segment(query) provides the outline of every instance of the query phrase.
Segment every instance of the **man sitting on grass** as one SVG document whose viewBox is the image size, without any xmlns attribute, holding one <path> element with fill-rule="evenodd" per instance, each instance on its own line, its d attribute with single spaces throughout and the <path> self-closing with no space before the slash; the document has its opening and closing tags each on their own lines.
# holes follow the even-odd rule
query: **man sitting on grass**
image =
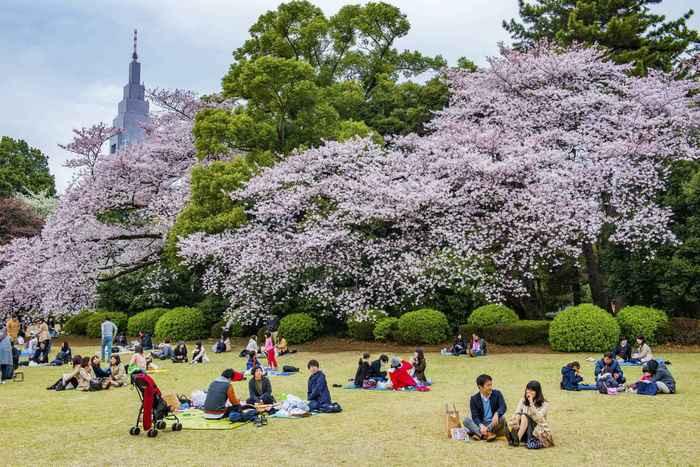
<svg viewBox="0 0 700 467">
<path fill-rule="evenodd" d="M 307 367 L 311 374 L 308 381 L 308 390 L 307 394 L 308 404 L 311 411 L 317 411 L 323 407 L 331 404 L 331 398 L 325 375 L 320 369 L 319 361 L 313 359 L 308 362 Z"/>
<path fill-rule="evenodd" d="M 616 360 L 611 352 L 606 352 L 602 359 L 596 362 L 594 370 L 594 375 L 597 380 L 606 375 L 610 375 L 614 383 L 618 385 L 625 383 L 625 378 L 622 370 L 617 360 Z"/>
<path fill-rule="evenodd" d="M 475 380 L 479 391 L 471 397 L 469 405 L 470 406 L 471 418 L 464 418 L 463 423 L 473 440 L 484 440 L 491 442 L 495 440 L 498 435 L 504 435 L 506 427 L 504 416 L 507 408 L 505 400 L 501 392 L 493 388 L 492 378 L 488 375 L 482 374 Z"/>
</svg>

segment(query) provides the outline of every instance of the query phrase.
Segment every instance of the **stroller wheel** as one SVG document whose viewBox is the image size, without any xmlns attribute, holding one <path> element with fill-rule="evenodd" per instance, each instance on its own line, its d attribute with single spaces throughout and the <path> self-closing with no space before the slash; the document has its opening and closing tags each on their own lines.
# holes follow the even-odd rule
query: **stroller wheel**
<svg viewBox="0 0 700 467">
<path fill-rule="evenodd" d="M 172 425 L 172 431 L 181 431 L 182 429 L 182 424 L 178 422 Z"/>
<path fill-rule="evenodd" d="M 158 421 L 156 425 L 156 428 L 162 430 L 166 428 L 166 422 L 161 420 L 162 421 Z"/>
<path fill-rule="evenodd" d="M 137 426 L 135 426 L 130 429 L 130 435 L 136 436 L 140 434 L 140 428 Z"/>
<path fill-rule="evenodd" d="M 147 432 L 147 436 L 152 438 L 157 436 L 158 432 L 157 429 L 153 428 Z"/>
</svg>

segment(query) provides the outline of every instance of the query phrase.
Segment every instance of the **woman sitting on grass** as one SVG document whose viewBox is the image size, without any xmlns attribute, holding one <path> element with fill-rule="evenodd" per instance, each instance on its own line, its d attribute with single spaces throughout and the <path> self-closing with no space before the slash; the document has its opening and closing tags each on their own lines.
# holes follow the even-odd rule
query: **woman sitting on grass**
<svg viewBox="0 0 700 467">
<path fill-rule="evenodd" d="M 101 359 L 99 355 L 94 355 L 91 359 L 91 363 L 92 369 L 94 373 L 97 378 L 108 378 L 110 375 L 109 369 L 106 370 L 101 368 Z"/>
<path fill-rule="evenodd" d="M 470 341 L 468 351 L 469 356 L 472 357 L 485 356 L 487 352 L 487 344 L 485 340 L 481 338 L 474 332 Z"/>
<path fill-rule="evenodd" d="M 630 364 L 640 365 L 654 359 L 650 346 L 647 343 L 644 337 L 640 335 L 636 339 L 637 346 L 634 350 L 629 361 Z"/>
<path fill-rule="evenodd" d="M 200 363 L 205 363 L 209 362 L 205 349 L 201 341 L 198 341 L 195 346 L 195 348 L 193 352 L 191 364 L 195 364 Z"/>
<path fill-rule="evenodd" d="M 110 384 L 109 378 L 99 378 L 94 374 L 91 358 L 87 357 L 83 357 L 78 375 L 78 389 L 82 391 L 94 391 L 109 388 Z"/>
<path fill-rule="evenodd" d="M 134 345 L 134 352 L 129 363 L 129 372 L 131 373 L 133 368 L 138 368 L 144 373 L 147 371 L 148 365 L 147 359 L 144 355 L 144 348 L 139 344 Z"/>
<path fill-rule="evenodd" d="M 358 362 L 358 367 L 351 387 L 358 388 L 363 388 L 365 381 L 369 379 L 370 369 L 370 354 L 366 351 Z"/>
<path fill-rule="evenodd" d="M 467 345 L 466 341 L 461 334 L 458 334 L 455 339 L 452 346 L 448 349 L 445 348 L 441 350 L 441 355 L 451 355 L 455 356 L 467 354 Z"/>
<path fill-rule="evenodd" d="M 583 384 L 583 378 L 580 374 L 580 365 L 578 361 L 574 361 L 567 364 L 561 369 L 562 379 L 560 383 L 560 389 L 570 391 L 589 390 L 596 390 L 596 384 Z"/>
<path fill-rule="evenodd" d="M 414 355 L 412 359 L 413 371 L 413 376 L 417 384 L 424 386 L 428 384 L 428 381 L 425 374 L 425 371 L 427 367 L 427 362 L 425 358 L 423 348 L 416 348 Z"/>
<path fill-rule="evenodd" d="M 121 362 L 120 356 L 113 354 L 110 359 L 110 380 L 111 386 L 119 387 L 124 386 L 127 382 L 126 372 Z"/>
<path fill-rule="evenodd" d="M 526 386 L 524 397 L 519 402 L 515 412 L 508 423 L 508 429 L 506 433 L 509 445 L 516 447 L 522 442 L 530 449 L 537 449 L 550 447 L 554 445 L 551 431 L 547 421 L 547 416 L 549 407 L 549 403 L 544 399 L 541 386 L 538 381 L 530 381 Z"/>
<path fill-rule="evenodd" d="M 275 400 L 272 394 L 271 382 L 264 374 L 264 370 L 258 366 L 253 371 L 253 376 L 249 381 L 249 397 L 246 403 L 252 405 L 257 404 L 274 404 Z"/>
<path fill-rule="evenodd" d="M 79 380 L 82 363 L 83 359 L 80 355 L 77 355 L 72 358 L 72 368 L 71 372 L 63 375 L 62 380 L 64 389 L 76 389 L 79 385 Z"/>
<path fill-rule="evenodd" d="M 385 381 L 386 379 L 387 372 L 382 370 L 382 364 L 388 364 L 389 360 L 388 356 L 382 353 L 379 358 L 371 363 L 368 378 L 377 381 Z"/>
<path fill-rule="evenodd" d="M 187 348 L 184 342 L 180 341 L 177 345 L 174 350 L 172 359 L 173 363 L 184 363 L 188 361 L 188 355 Z"/>
<path fill-rule="evenodd" d="M 64 341 L 60 349 L 55 358 L 51 363 L 52 366 L 60 366 L 72 362 L 72 352 L 68 342 Z"/>
</svg>

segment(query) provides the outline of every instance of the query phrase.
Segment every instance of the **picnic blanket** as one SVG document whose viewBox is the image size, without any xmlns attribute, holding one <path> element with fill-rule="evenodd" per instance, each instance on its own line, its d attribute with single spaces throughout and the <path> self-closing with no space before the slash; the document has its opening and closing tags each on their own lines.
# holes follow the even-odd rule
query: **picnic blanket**
<svg viewBox="0 0 700 467">
<path fill-rule="evenodd" d="M 158 368 L 160 369 L 150 369 L 146 372 L 149 374 L 164 373 L 166 373 L 170 370 L 166 369 L 162 369 Z"/>
<path fill-rule="evenodd" d="M 291 376 L 297 374 L 296 372 L 286 372 L 282 371 L 270 370 L 269 369 L 265 371 L 267 371 L 267 375 L 272 376 Z"/>
<path fill-rule="evenodd" d="M 412 386 L 406 387 L 400 389 L 395 391 L 392 387 L 381 387 L 365 388 L 356 386 L 353 384 L 351 385 L 347 385 L 343 386 L 343 389 L 357 390 L 376 391 L 388 391 L 399 392 L 403 391 L 408 392 L 427 392 L 431 389 L 427 386 L 421 386 L 425 389 L 418 389 Z"/>
<path fill-rule="evenodd" d="M 246 424 L 245 422 L 232 423 L 226 418 L 215 420 L 207 419 L 203 417 L 204 412 L 199 409 L 190 408 L 177 414 L 183 427 L 183 430 L 229 430 L 239 428 Z"/>
</svg>

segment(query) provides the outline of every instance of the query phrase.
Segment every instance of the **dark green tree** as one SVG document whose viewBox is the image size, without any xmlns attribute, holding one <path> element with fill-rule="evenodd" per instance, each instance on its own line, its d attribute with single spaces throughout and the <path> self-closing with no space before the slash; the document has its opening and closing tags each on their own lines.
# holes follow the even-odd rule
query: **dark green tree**
<svg viewBox="0 0 700 467">
<path fill-rule="evenodd" d="M 3 136 L 0 140 L 0 197 L 12 196 L 17 193 L 27 194 L 44 192 L 49 195 L 55 195 L 55 184 L 53 175 L 48 172 L 48 158 L 40 150 L 31 147 L 23 140 Z"/>
<path fill-rule="evenodd" d="M 196 144 L 201 156 L 216 155 L 233 151 L 269 151 L 283 155 L 295 149 L 319 145 L 323 139 L 344 139 L 355 135 L 402 134 L 422 130 L 422 125 L 430 119 L 431 111 L 441 109 L 447 102 L 447 87 L 437 78 L 422 84 L 407 82 L 399 83 L 399 79 L 415 77 L 426 72 L 439 70 L 447 64 L 441 56 L 427 57 L 416 51 L 398 51 L 394 43 L 408 33 L 411 24 L 398 8 L 381 2 L 345 6 L 328 19 L 319 8 L 304 0 L 294 0 L 262 15 L 250 29 L 250 38 L 234 52 L 234 62 L 222 82 L 222 97 L 239 103 L 234 111 L 219 109 L 205 110 L 198 115 L 195 127 Z"/>
<path fill-rule="evenodd" d="M 667 20 L 665 16 L 651 12 L 650 6 L 661 3 L 661 0 L 535 0 L 530 2 L 519 0 L 519 12 L 522 23 L 513 19 L 503 22 L 503 26 L 511 35 L 517 47 L 528 47 L 540 40 L 547 39 L 563 45 L 569 45 L 576 42 L 587 44 L 598 44 L 606 48 L 611 59 L 618 63 L 629 63 L 634 65 L 634 73 L 641 75 L 646 74 L 648 69 L 672 70 L 689 50 L 700 41 L 697 31 L 688 28 L 687 22 L 693 14 L 692 9 L 676 20 Z"/>
</svg>

